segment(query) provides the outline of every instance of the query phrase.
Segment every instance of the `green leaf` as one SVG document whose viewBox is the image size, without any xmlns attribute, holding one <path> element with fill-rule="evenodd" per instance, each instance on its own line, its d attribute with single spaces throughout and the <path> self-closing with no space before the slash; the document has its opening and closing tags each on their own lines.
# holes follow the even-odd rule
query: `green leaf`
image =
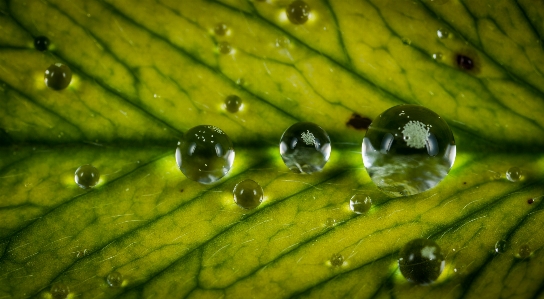
<svg viewBox="0 0 544 299">
<path fill-rule="evenodd" d="M 4 0 L 0 2 L 0 192 L 0 298 L 51 297 L 50 287 L 59 281 L 69 286 L 71 298 L 150 297 L 354 297 L 447 298 L 470 297 L 540 297 L 544 295 L 544 237 L 542 233 L 544 189 L 544 121 L 540 114 L 544 111 L 544 4 L 533 1 L 494 0 L 348 1 L 306 0 L 312 9 L 309 21 L 303 25 L 290 24 L 284 13 L 290 1 L 202 0 L 120 1 Z M 355 114 L 372 120 L 389 107 L 404 103 L 424 105 L 441 115 L 452 127 L 458 146 L 456 162 L 449 175 L 436 188 L 411 197 L 389 198 L 377 189 L 364 169 L 360 150 L 365 131 L 354 128 L 349 121 Z M 202 185 L 185 178 L 177 168 L 174 156 L 176 142 L 187 129 L 204 123 L 218 126 L 232 138 L 236 152 L 234 167 L 226 177 L 213 185 Z M 296 121 L 312 121 L 326 129 L 334 143 L 331 158 L 322 172 L 310 175 L 292 174 L 284 165 L 276 146 L 283 131 Z M 446 267 L 436 283 L 419 287 L 406 281 L 398 269 L 398 254 L 403 245 L 416 238 L 430 238 L 439 244 L 446 258 Z M 232 200 L 232 188 L 246 177 L 261 183 L 265 200 L 256 210 L 242 210 Z M 42 81 L 45 69 L 58 61 L 70 66 L 74 75 L 71 85 L 64 91 L 49 90 Z M 100 183 L 93 189 L 82 190 L 74 183 L 74 171 L 82 164 L 93 164 L 101 173 Z M 372 198 L 373 206 L 367 214 L 357 216 L 349 208 L 349 198 L 358 192 Z M 234 114 L 222 107 L 227 95 L 239 95 L 244 109 Z M 47 52 L 33 49 L 33 37 L 47 35 L 53 44 Z M 509 182 L 504 174 L 513 165 L 522 168 L 525 177 L 519 182 Z M 115 270 L 124 276 L 120 288 L 109 287 L 105 278 Z M 473 59 L 475 68 L 467 71 L 457 65 L 458 54 Z M 227 41 L 234 49 L 228 54 L 219 53 L 218 44 Z M 213 28 L 223 22 L 229 29 L 225 36 L 216 35 Z M 342 255 L 345 263 L 335 267 L 329 262 L 334 253 Z M 495 253 L 495 243 L 506 240 L 506 252 Z M 530 257 L 519 256 L 520 248 L 530 248 Z"/>
</svg>

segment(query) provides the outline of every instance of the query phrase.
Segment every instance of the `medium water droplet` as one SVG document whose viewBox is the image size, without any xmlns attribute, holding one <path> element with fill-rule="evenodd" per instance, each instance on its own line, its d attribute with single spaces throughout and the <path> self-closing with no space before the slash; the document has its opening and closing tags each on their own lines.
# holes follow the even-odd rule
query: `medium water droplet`
<svg viewBox="0 0 544 299">
<path fill-rule="evenodd" d="M 232 113 L 234 113 L 238 112 L 242 104 L 242 102 L 241 98 L 235 95 L 229 95 L 225 100 L 225 102 L 226 110 Z"/>
<path fill-rule="evenodd" d="M 297 1 L 294 1 L 287 7 L 286 12 L 288 18 L 291 23 L 298 25 L 306 23 L 309 17 L 310 9 L 310 8 L 307 3 L 303 2 L 305 1 L 295 0 Z"/>
<path fill-rule="evenodd" d="M 520 246 L 518 253 L 520 258 L 524 259 L 530 257 L 531 253 L 531 250 L 529 246 L 530 245 L 524 244 Z"/>
<path fill-rule="evenodd" d="M 445 266 L 445 259 L 441 252 L 441 249 L 434 241 L 426 239 L 417 239 L 407 243 L 400 252 L 398 263 L 401 273 L 408 281 L 422 285 L 429 284 L 435 281 L 441 274 Z"/>
<path fill-rule="evenodd" d="M 443 39 L 448 38 L 450 34 L 448 30 L 443 28 L 441 28 L 437 30 L 437 35 L 438 37 Z"/>
<path fill-rule="evenodd" d="M 329 137 L 325 130 L 313 123 L 307 122 L 300 122 L 289 127 L 283 134 L 280 140 L 280 153 L 283 160 L 287 167 L 296 173 L 313 173 L 322 169 L 329 159 L 331 151 L 331 142 Z"/>
<path fill-rule="evenodd" d="M 223 23 L 219 23 L 214 27 L 214 31 L 216 35 L 220 36 L 224 36 L 227 33 L 228 29 L 227 25 Z"/>
<path fill-rule="evenodd" d="M 69 292 L 69 287 L 63 283 L 57 283 L 53 284 L 50 290 L 51 295 L 53 299 L 63 299 L 67 298 L 68 295 L 70 291 Z"/>
<path fill-rule="evenodd" d="M 123 278 L 122 274 L 116 271 L 114 271 L 108 275 L 106 279 L 109 286 L 115 288 L 121 287 L 123 282 Z"/>
<path fill-rule="evenodd" d="M 178 167 L 187 178 L 205 184 L 209 184 L 215 182 L 227 174 L 230 170 L 234 162 L 235 152 L 230 139 L 224 132 L 215 126 L 205 125 L 200 125 L 190 129 L 185 133 L 184 137 L 178 144 L 175 155 Z"/>
<path fill-rule="evenodd" d="M 253 209 L 259 206 L 263 199 L 263 190 L 261 186 L 256 182 L 250 179 L 246 179 L 238 183 L 235 187 L 233 191 L 234 199 L 235 203 L 242 208 L 247 209 Z"/>
<path fill-rule="evenodd" d="M 42 52 L 48 50 L 48 48 L 50 44 L 50 39 L 45 36 L 39 36 L 34 39 L 34 43 L 35 49 Z"/>
<path fill-rule="evenodd" d="M 88 164 L 80 166 L 76 171 L 75 174 L 75 181 L 78 185 L 80 187 L 84 189 L 90 188 L 94 187 L 98 183 L 100 176 L 98 169 L 93 166 L 89 164 Z"/>
<path fill-rule="evenodd" d="M 330 259 L 330 262 L 333 267 L 337 267 L 342 266 L 344 261 L 344 257 L 340 254 L 336 253 L 332 255 Z"/>
<path fill-rule="evenodd" d="M 507 242 L 504 240 L 500 240 L 496 242 L 495 247 L 495 253 L 502 253 L 506 252 L 507 248 Z"/>
<path fill-rule="evenodd" d="M 218 45 L 219 52 L 223 54 L 228 54 L 232 51 L 232 47 L 231 47 L 230 43 L 226 42 L 220 42 Z"/>
<path fill-rule="evenodd" d="M 362 153 L 364 164 L 369 175 L 378 188 L 390 196 L 397 196 L 413 195 L 431 189 L 446 177 L 454 162 L 456 154 L 456 147 L 453 134 L 447 123 L 434 112 L 424 107 L 415 105 L 400 105 L 391 108 L 382 113 L 370 126 L 363 140 Z"/>
<path fill-rule="evenodd" d="M 514 182 L 518 182 L 522 177 L 522 172 L 520 168 L 518 167 L 512 167 L 506 171 L 506 177 L 509 181 Z"/>
<path fill-rule="evenodd" d="M 289 47 L 290 43 L 290 40 L 286 37 L 278 37 L 276 40 L 275 46 L 279 48 L 285 48 Z"/>
<path fill-rule="evenodd" d="M 44 79 L 45 85 L 54 90 L 61 90 L 66 88 L 70 84 L 72 77 L 72 72 L 69 67 L 61 63 L 55 63 L 50 66 L 45 72 Z"/>
<path fill-rule="evenodd" d="M 357 214 L 361 214 L 365 213 L 370 209 L 372 204 L 371 199 L 370 197 L 360 194 L 355 194 L 350 200 L 350 209 Z"/>
<path fill-rule="evenodd" d="M 402 43 L 405 45 L 409 45 L 407 46 L 411 45 L 411 41 L 412 42 L 409 38 L 404 37 L 402 39 Z"/>
</svg>

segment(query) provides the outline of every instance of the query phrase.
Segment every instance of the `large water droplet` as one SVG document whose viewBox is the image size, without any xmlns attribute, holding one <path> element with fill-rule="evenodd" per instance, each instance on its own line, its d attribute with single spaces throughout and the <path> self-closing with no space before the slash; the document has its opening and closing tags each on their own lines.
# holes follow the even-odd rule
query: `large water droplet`
<svg viewBox="0 0 544 299">
<path fill-rule="evenodd" d="M 502 253 L 506 252 L 507 248 L 507 242 L 504 240 L 500 240 L 496 242 L 495 247 L 495 253 Z"/>
<path fill-rule="evenodd" d="M 233 191 L 234 199 L 235 203 L 242 208 L 247 209 L 253 209 L 259 206 L 263 199 L 263 190 L 261 186 L 256 182 L 250 179 L 246 179 L 238 183 L 235 187 Z"/>
<path fill-rule="evenodd" d="M 518 182 L 522 177 L 522 172 L 520 168 L 518 167 L 512 167 L 506 171 L 506 177 L 509 181 L 514 182 Z"/>
<path fill-rule="evenodd" d="M 340 254 L 336 253 L 332 255 L 330 259 L 330 262 L 333 267 L 337 267 L 342 266 L 342 265 L 344 261 L 344 257 Z"/>
<path fill-rule="evenodd" d="M 223 23 L 218 23 L 214 28 L 214 33 L 219 36 L 223 36 L 227 33 L 228 29 L 228 27 L 227 25 Z"/>
<path fill-rule="evenodd" d="M 178 144 L 175 155 L 177 164 L 179 168 L 187 178 L 205 184 L 207 184 L 215 182 L 227 174 L 233 165 L 235 154 L 230 138 L 221 130 L 215 126 L 205 125 L 200 125 L 190 129 L 185 133 L 184 137 Z"/>
<path fill-rule="evenodd" d="M 123 277 L 122 274 L 116 271 L 113 271 L 115 272 L 111 272 L 107 277 L 106 280 L 109 286 L 115 288 L 122 286 L 123 281 Z"/>
<path fill-rule="evenodd" d="M 51 295 L 53 299 L 63 299 L 67 298 L 68 295 L 70 291 L 69 292 L 69 287 L 63 283 L 57 283 L 53 284 L 50 290 Z"/>
<path fill-rule="evenodd" d="M 61 63 L 55 63 L 48 68 L 45 72 L 44 79 L 45 85 L 54 90 L 61 90 L 66 88 L 70 84 L 72 77 L 72 72 L 69 67 Z"/>
<path fill-rule="evenodd" d="M 306 23 L 308 21 L 310 10 L 310 8 L 306 2 L 298 0 L 297 0 L 295 1 L 294 1 L 287 7 L 286 12 L 288 18 L 290 22 L 297 25 Z"/>
<path fill-rule="evenodd" d="M 100 176 L 98 169 L 93 166 L 89 164 L 88 164 L 80 166 L 76 171 L 75 174 L 75 181 L 78 185 L 80 187 L 84 189 L 91 188 L 93 187 L 98 183 Z"/>
<path fill-rule="evenodd" d="M 426 239 L 417 239 L 407 243 L 400 252 L 398 263 L 401 273 L 408 281 L 422 285 L 429 284 L 435 281 L 441 274 L 445 266 L 445 259 L 441 252 L 441 249 L 434 241 Z"/>
<path fill-rule="evenodd" d="M 39 36 L 34 39 L 34 46 L 37 50 L 42 52 L 48 50 L 50 43 L 50 39 L 45 36 Z"/>
<path fill-rule="evenodd" d="M 242 99 L 239 97 L 235 95 L 229 95 L 225 100 L 225 104 L 226 110 L 232 113 L 237 113 L 242 105 Z"/>
<path fill-rule="evenodd" d="M 434 112 L 424 107 L 415 105 L 398 105 L 387 110 L 374 120 L 367 131 L 362 143 L 362 153 L 364 164 L 369 175 L 375 184 L 385 193 L 391 196 L 404 196 L 416 194 L 432 188 L 446 177 L 454 162 L 456 154 L 456 146 L 452 132 L 447 123 Z"/>
<path fill-rule="evenodd" d="M 326 131 L 314 123 L 306 122 L 300 122 L 289 127 L 283 134 L 280 140 L 280 154 L 286 166 L 296 173 L 312 173 L 321 170 L 327 162 L 330 156 L 331 150 L 331 146 L 330 139 Z"/>
<path fill-rule="evenodd" d="M 370 209 L 372 204 L 371 199 L 370 197 L 360 194 L 355 194 L 350 200 L 350 209 L 357 214 L 361 214 L 365 213 Z"/>
</svg>

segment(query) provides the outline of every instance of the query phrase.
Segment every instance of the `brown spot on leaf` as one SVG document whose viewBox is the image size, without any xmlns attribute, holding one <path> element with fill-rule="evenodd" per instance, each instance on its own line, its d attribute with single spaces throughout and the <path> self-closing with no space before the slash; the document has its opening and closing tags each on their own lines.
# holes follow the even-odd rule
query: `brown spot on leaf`
<svg viewBox="0 0 544 299">
<path fill-rule="evenodd" d="M 529 204 L 533 204 L 534 203 L 534 199 L 530 198 L 527 200 L 528 205 Z"/>
<path fill-rule="evenodd" d="M 477 74 L 481 71 L 481 63 L 477 52 L 469 49 L 465 49 L 453 54 L 453 63 L 460 69 L 468 73 Z"/>
<path fill-rule="evenodd" d="M 350 118 L 346 124 L 347 126 L 355 128 L 357 130 L 367 130 L 370 125 L 372 121 L 368 118 L 362 116 L 356 113 L 353 113 Z"/>
</svg>

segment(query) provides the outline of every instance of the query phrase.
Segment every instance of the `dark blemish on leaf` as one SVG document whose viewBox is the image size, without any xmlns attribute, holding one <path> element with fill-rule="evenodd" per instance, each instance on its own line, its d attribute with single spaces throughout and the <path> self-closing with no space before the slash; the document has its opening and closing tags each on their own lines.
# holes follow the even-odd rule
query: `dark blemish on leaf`
<svg viewBox="0 0 544 299">
<path fill-rule="evenodd" d="M 456 61 L 458 66 L 462 69 L 468 70 L 472 70 L 474 67 L 474 61 L 469 57 L 462 55 L 461 56 L 460 54 L 456 56 Z"/>
<path fill-rule="evenodd" d="M 372 121 L 368 118 L 362 116 L 356 113 L 353 113 L 350 118 L 346 124 L 348 127 L 352 127 L 356 129 L 357 130 L 367 130 L 370 125 Z"/>
<path fill-rule="evenodd" d="M 530 198 L 527 200 L 528 205 L 529 204 L 533 204 L 534 203 L 534 199 Z"/>
<path fill-rule="evenodd" d="M 468 184 L 466 183 L 468 182 L 463 182 L 464 185 Z"/>
<path fill-rule="evenodd" d="M 180 192 L 184 192 L 184 189 L 181 189 Z"/>
<path fill-rule="evenodd" d="M 458 68 L 466 72 L 474 74 L 479 74 L 481 67 L 479 56 L 475 51 L 469 50 L 463 50 L 458 52 L 453 55 L 454 63 Z"/>
</svg>

